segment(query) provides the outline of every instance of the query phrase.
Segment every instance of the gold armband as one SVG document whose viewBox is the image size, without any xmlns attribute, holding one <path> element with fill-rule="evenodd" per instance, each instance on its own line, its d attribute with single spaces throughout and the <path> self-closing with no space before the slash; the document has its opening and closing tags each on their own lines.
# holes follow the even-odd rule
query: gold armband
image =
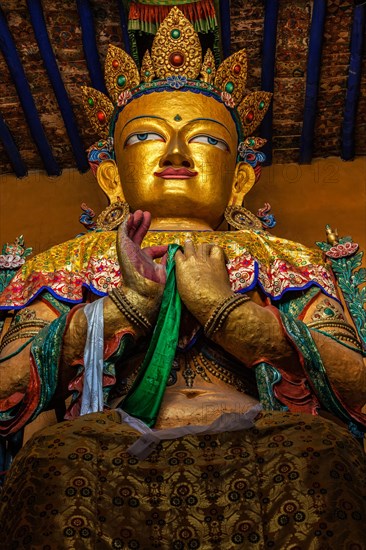
<svg viewBox="0 0 366 550">
<path fill-rule="evenodd" d="M 26 338 L 30 338 L 37 335 L 40 330 L 51 323 L 41 319 L 33 319 L 31 320 L 22 322 L 11 325 L 9 329 L 5 335 L 1 343 L 0 348 L 0 353 L 10 343 L 18 339 Z"/>
<path fill-rule="evenodd" d="M 148 319 L 142 314 L 138 310 L 127 298 L 120 288 L 114 288 L 109 294 L 110 298 L 122 314 L 133 323 L 138 326 L 148 331 L 152 330 L 152 325 Z"/>
<path fill-rule="evenodd" d="M 308 328 L 313 329 L 326 334 L 333 338 L 338 340 L 342 343 L 353 346 L 362 351 L 362 347 L 357 337 L 357 333 L 353 327 L 347 323 L 340 320 L 321 320 L 313 322 L 307 324 Z"/>
<path fill-rule="evenodd" d="M 209 318 L 204 326 L 204 332 L 207 337 L 212 337 L 222 326 L 225 321 L 232 311 L 245 302 L 250 300 L 250 297 L 247 295 L 236 295 L 227 298 L 217 306 Z"/>
</svg>

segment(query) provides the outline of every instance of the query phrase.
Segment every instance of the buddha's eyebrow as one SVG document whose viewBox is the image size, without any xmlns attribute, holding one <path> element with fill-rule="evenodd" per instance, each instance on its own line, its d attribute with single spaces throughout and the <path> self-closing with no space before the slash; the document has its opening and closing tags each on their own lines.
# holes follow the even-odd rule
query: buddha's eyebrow
<svg viewBox="0 0 366 550">
<path fill-rule="evenodd" d="M 142 115 L 135 117 L 126 122 L 126 123 L 121 130 L 121 134 L 122 133 L 126 126 L 135 120 L 146 118 L 150 118 L 162 120 L 164 121 L 165 119 L 161 117 L 152 115 Z"/>
<path fill-rule="evenodd" d="M 229 129 L 222 123 L 216 120 L 208 118 L 197 118 L 189 121 L 191 124 L 192 122 L 207 121 L 212 122 L 218 124 L 226 129 L 229 134 L 231 135 L 231 133 Z"/>
</svg>

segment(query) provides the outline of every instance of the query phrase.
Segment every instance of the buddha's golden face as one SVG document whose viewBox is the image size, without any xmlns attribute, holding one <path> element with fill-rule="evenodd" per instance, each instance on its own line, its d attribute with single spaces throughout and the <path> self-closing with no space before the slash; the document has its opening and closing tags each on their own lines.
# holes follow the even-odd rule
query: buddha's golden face
<svg viewBox="0 0 366 550">
<path fill-rule="evenodd" d="M 215 100 L 204 95 L 178 91 L 154 93 L 135 100 L 125 107 L 117 122 L 114 137 L 116 159 L 124 196 L 132 210 L 141 209 L 151 211 L 153 218 L 193 218 L 203 220 L 213 229 L 219 224 L 230 197 L 236 162 L 237 148 L 237 133 L 234 121 L 226 108 Z"/>
</svg>

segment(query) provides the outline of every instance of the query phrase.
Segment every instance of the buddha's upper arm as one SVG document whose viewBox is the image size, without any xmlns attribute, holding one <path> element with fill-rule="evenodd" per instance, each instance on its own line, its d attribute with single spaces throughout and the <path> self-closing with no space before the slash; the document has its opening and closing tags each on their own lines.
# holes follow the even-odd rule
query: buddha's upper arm
<svg viewBox="0 0 366 550">
<path fill-rule="evenodd" d="M 351 319 L 348 314 L 337 301 L 319 292 L 305 312 L 303 320 L 310 329 L 315 343 L 321 356 L 324 367 L 330 380 L 335 386 L 339 393 L 346 402 L 354 406 L 363 406 L 366 402 L 366 367 L 365 360 L 361 352 L 361 344 Z"/>
<path fill-rule="evenodd" d="M 30 349 L 34 336 L 41 330 L 59 316 L 48 304 L 38 299 L 28 307 L 12 313 L 5 323 L 1 336 L 0 351 L 0 400 L 18 391 L 24 391 L 28 384 L 29 379 Z"/>
</svg>

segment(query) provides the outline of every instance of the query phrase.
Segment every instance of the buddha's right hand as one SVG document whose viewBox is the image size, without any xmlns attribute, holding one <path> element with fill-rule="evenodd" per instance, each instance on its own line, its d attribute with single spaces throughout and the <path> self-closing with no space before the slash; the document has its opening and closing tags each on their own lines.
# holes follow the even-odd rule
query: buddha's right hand
<svg viewBox="0 0 366 550">
<path fill-rule="evenodd" d="M 151 213 L 138 210 L 129 216 L 128 220 L 119 227 L 117 238 L 117 252 L 123 283 L 123 290 L 130 301 L 150 320 L 154 320 L 160 304 L 166 280 L 166 261 L 167 245 L 141 248 L 141 244 L 150 226 L 151 220 Z M 153 261 L 158 258 L 163 258 L 160 264 Z"/>
</svg>

